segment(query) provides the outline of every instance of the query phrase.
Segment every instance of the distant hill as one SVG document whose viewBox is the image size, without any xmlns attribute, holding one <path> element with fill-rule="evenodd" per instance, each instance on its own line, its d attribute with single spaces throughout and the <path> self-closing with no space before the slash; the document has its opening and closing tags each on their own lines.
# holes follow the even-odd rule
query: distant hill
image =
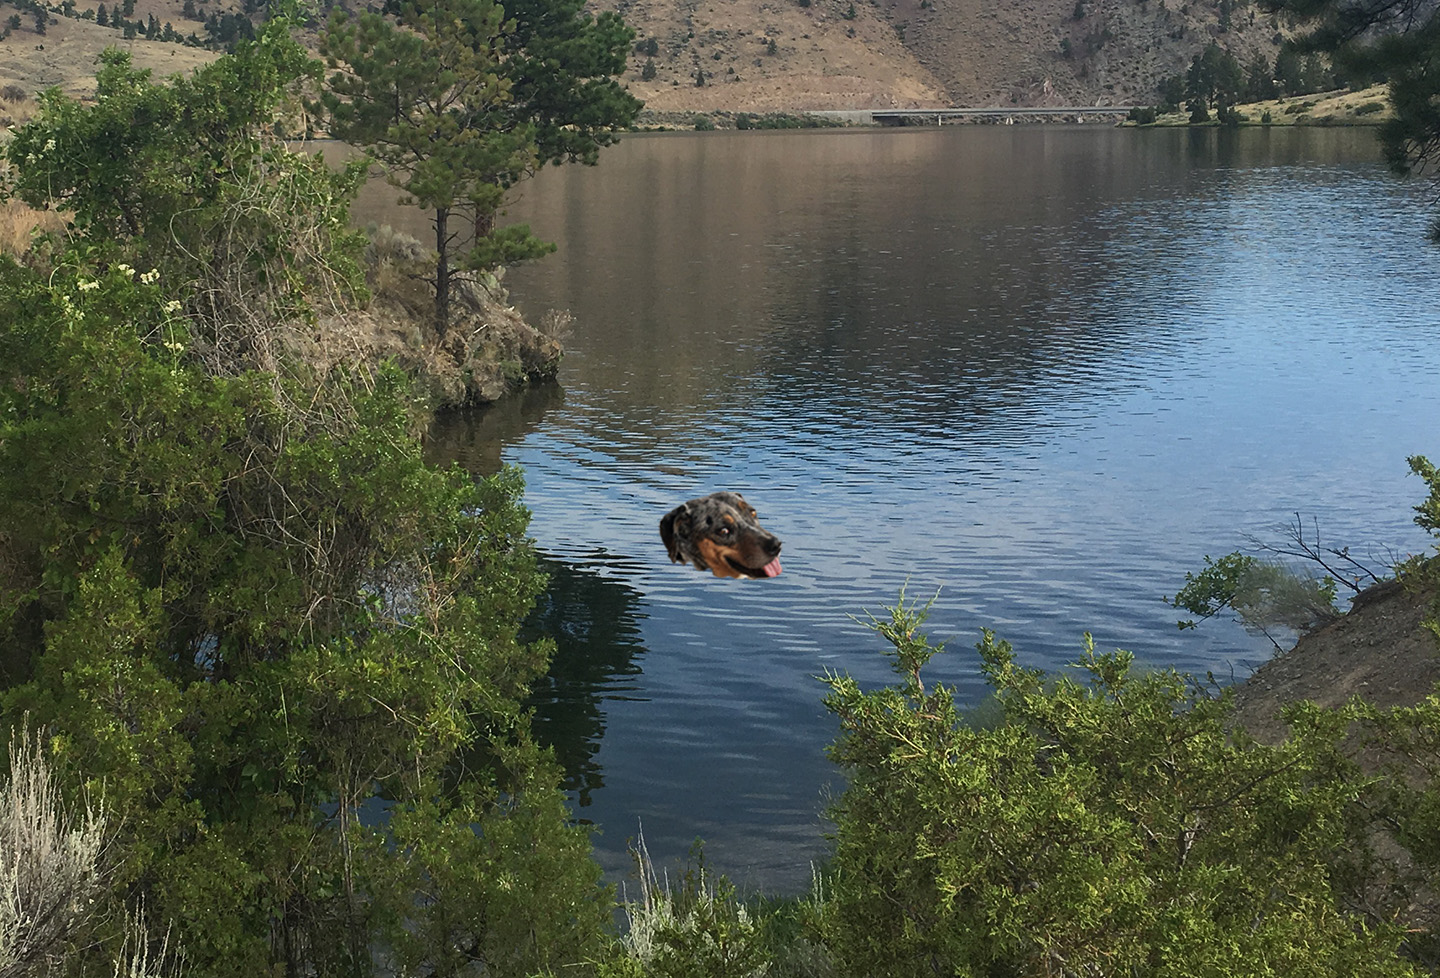
<svg viewBox="0 0 1440 978">
<path fill-rule="evenodd" d="M 1184 72 L 1195 55 L 1213 40 L 1245 64 L 1260 56 L 1273 66 L 1279 46 L 1280 24 L 1252 4 L 1229 0 L 867 0 L 595 0 L 621 13 L 642 39 L 625 80 L 651 109 L 764 111 L 890 107 L 1111 105 L 1154 103 L 1161 78 Z M 644 80 L 646 62 L 653 62 L 654 79 Z"/>
<path fill-rule="evenodd" d="M 593 0 L 597 9 L 617 9 L 639 35 L 624 82 L 655 111 L 735 111 L 760 112 L 883 107 L 1116 105 L 1154 103 L 1160 79 L 1184 71 L 1191 59 L 1213 39 L 1245 65 L 1259 56 L 1274 64 L 1281 26 L 1246 0 L 859 0 Z M 0 91 L 10 84 L 31 93 L 54 84 L 78 94 L 91 84 L 96 54 L 108 43 L 130 48 L 137 62 L 161 75 L 188 69 L 214 55 L 202 49 L 134 37 L 94 22 L 100 4 L 94 0 L 55 2 L 43 36 L 35 30 L 35 2 L 0 2 L 0 27 L 19 16 L 19 25 L 0 41 Z M 229 0 L 134 0 L 133 20 L 171 25 L 176 35 L 205 34 L 204 20 L 241 9 Z M 0 99 L 0 123 L 10 104 Z"/>
<path fill-rule="evenodd" d="M 94 91 L 98 55 L 109 45 L 129 51 L 136 66 L 149 69 L 158 77 L 187 72 L 217 56 L 216 52 L 172 42 L 145 39 L 142 31 L 127 39 L 124 30 L 98 24 L 94 19 L 101 3 L 95 0 L 69 5 L 73 16 L 65 16 L 59 3 L 50 11 L 42 34 L 37 25 L 38 5 L 0 2 L 0 80 L 0 125 L 12 125 L 34 112 L 33 95 L 54 86 L 75 97 Z M 136 0 L 129 20 L 146 25 L 152 16 L 161 29 L 169 23 L 173 35 L 205 34 L 202 22 L 182 17 L 182 0 Z M 198 10 L 228 13 L 238 9 L 209 0 Z M 122 4 L 106 3 L 107 17 L 120 10 Z"/>
</svg>

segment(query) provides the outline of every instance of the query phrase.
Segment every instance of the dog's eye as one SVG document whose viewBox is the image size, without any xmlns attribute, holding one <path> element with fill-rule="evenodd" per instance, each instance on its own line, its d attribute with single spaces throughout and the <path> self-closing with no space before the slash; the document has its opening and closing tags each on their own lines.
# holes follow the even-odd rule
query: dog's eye
<svg viewBox="0 0 1440 978">
<path fill-rule="evenodd" d="M 732 528 L 728 525 L 722 525 L 716 529 L 717 536 L 728 537 L 732 532 Z"/>
</svg>

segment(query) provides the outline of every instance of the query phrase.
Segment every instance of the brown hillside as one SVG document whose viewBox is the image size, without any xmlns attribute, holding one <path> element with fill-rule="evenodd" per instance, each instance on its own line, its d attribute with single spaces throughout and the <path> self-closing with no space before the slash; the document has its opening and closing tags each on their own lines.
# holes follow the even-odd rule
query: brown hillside
<svg viewBox="0 0 1440 978">
<path fill-rule="evenodd" d="M 1284 704 L 1304 699 L 1325 706 L 1338 706 L 1357 695 L 1381 707 L 1412 706 L 1434 691 L 1440 680 L 1440 642 L 1420 624 L 1434 610 L 1434 592 L 1416 593 L 1390 581 L 1371 588 L 1357 597 L 1347 615 L 1300 638 L 1294 648 L 1275 657 L 1253 673 L 1236 693 L 1239 723 L 1259 739 L 1272 742 L 1283 738 L 1286 730 L 1278 714 Z"/>
<path fill-rule="evenodd" d="M 1232 10 L 1229 28 L 1222 30 L 1220 0 L 885 0 L 591 0 L 596 8 L 620 11 L 642 42 L 654 41 L 655 55 L 634 51 L 624 82 L 655 111 L 795 111 L 814 109 L 1012 105 L 1151 104 L 1159 79 L 1180 72 L 1213 39 L 1245 64 L 1260 56 L 1273 65 L 1280 26 L 1247 0 L 1223 0 Z M 124 38 L 119 31 L 62 14 L 56 2 L 45 35 L 36 34 L 31 13 L 0 0 L 0 20 L 18 12 L 23 25 L 0 43 L 0 88 L 12 83 L 31 93 L 56 85 L 75 95 L 92 88 L 95 57 L 109 44 L 131 51 L 136 63 L 161 75 L 188 70 L 214 54 L 177 44 Z M 182 17 L 182 0 L 136 0 L 134 21 L 153 16 L 182 34 L 204 31 L 201 23 Z M 199 17 L 239 9 L 238 0 L 195 0 Z M 93 16 L 99 0 L 76 0 L 73 11 Z M 641 80 L 647 61 L 654 60 L 654 79 Z M 0 116 L 17 113 L 9 103 L 0 102 Z"/>
<path fill-rule="evenodd" d="M 216 57 L 216 53 L 175 43 L 124 38 L 123 33 L 90 20 L 67 17 L 53 11 L 43 36 L 35 31 L 34 14 L 0 2 L 0 24 L 18 12 L 22 26 L 0 42 L 0 88 L 14 84 L 32 95 L 55 86 L 75 97 L 93 91 L 98 55 L 109 46 L 130 52 L 135 66 L 150 69 L 157 78 L 188 71 Z M 185 34 L 203 31 L 201 24 L 181 18 L 181 0 L 137 0 L 132 20 L 143 20 L 153 15 L 161 24 L 172 23 L 174 30 Z M 99 3 L 86 0 L 75 7 L 77 12 L 97 10 Z M 0 117 L 16 107 L 8 103 L 0 103 Z M 212 0 L 208 7 L 225 10 Z"/>
<path fill-rule="evenodd" d="M 1020 0 L 632 0 L 594 0 L 620 12 L 642 38 L 656 41 L 654 80 L 640 80 L 648 55 L 636 52 L 625 82 L 655 111 L 727 109 L 739 111 L 933 106 L 1151 104 L 1160 78 L 1183 71 L 1198 52 L 1214 40 L 1245 64 L 1260 56 L 1273 65 L 1280 25 L 1252 5 L 1235 4 L 1228 29 L 1221 30 L 1218 0 Z M 705 85 L 696 85 L 696 71 L 705 72 Z"/>
</svg>

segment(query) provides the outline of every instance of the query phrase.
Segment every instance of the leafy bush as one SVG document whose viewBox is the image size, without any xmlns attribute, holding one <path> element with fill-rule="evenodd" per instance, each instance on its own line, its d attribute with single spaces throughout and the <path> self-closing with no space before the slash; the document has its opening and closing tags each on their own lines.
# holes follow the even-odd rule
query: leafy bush
<svg viewBox="0 0 1440 978">
<path fill-rule="evenodd" d="M 266 43 L 219 60 L 184 83 L 156 86 L 113 53 L 102 69 L 104 98 L 92 108 L 49 95 L 44 116 L 6 147 L 24 193 L 61 196 L 83 230 L 72 250 L 53 250 L 27 266 L 0 257 L 0 714 L 43 724 L 76 792 L 102 793 L 111 823 L 109 909 L 138 905 L 174 927 L 194 975 L 429 973 L 526 975 L 587 961 L 602 950 L 610 902 L 582 829 L 570 823 L 554 760 L 534 743 L 522 701 L 550 651 L 517 635 L 540 584 L 516 470 L 485 479 L 425 464 L 418 435 L 424 416 L 395 368 L 320 370 L 294 342 L 272 343 L 257 363 L 255 338 L 315 322 L 315 303 L 336 301 L 326 270 L 354 260 L 344 207 L 355 182 L 259 137 L 306 61 L 277 18 L 266 25 Z M 258 332 L 203 314 L 207 276 L 241 281 L 271 299 L 250 312 Z M 74 973 L 94 973 L 103 950 L 77 944 Z M 289 230 L 315 228 L 301 251 Z"/>
<path fill-rule="evenodd" d="M 735 128 L 744 130 L 757 129 L 792 129 L 833 128 L 844 125 L 837 120 L 813 114 L 769 113 L 758 114 L 741 112 L 735 115 Z"/>
<path fill-rule="evenodd" d="M 1010 646 L 986 632 L 979 646 L 983 670 L 1005 711 L 1002 723 L 980 731 L 963 723 L 950 688 L 925 688 L 920 670 L 936 651 L 920 631 L 928 608 L 905 604 L 904 594 L 888 619 L 872 621 L 887 642 L 901 684 L 866 694 L 850 677 L 831 674 L 826 702 L 842 726 L 831 754 L 850 780 L 832 814 L 836 824 L 833 896 L 827 905 L 826 935 L 840 975 L 1277 974 L 1412 975 L 1415 969 L 1398 954 L 1405 934 L 1386 911 L 1360 917 L 1353 887 L 1372 851 L 1360 801 L 1369 786 L 1338 748 L 1344 732 L 1357 715 L 1298 707 L 1287 712 L 1292 737 L 1281 746 L 1258 745 L 1233 728 L 1229 695 L 1212 696 L 1173 671 L 1136 672 L 1128 652 L 1097 653 L 1087 640 L 1077 674 L 1052 680 L 1018 665 Z"/>
<path fill-rule="evenodd" d="M 1404 562 L 1397 569 L 1397 576 L 1411 587 L 1430 590 L 1435 595 L 1430 615 L 1423 624 L 1440 641 L 1440 555 L 1415 555 Z M 1416 455 L 1407 460 L 1411 470 L 1426 482 L 1428 494 L 1425 500 L 1415 507 L 1416 514 L 1414 522 L 1440 539 L 1440 469 L 1423 456 Z"/>
<path fill-rule="evenodd" d="M 1335 619 L 1341 614 L 1336 604 L 1336 581 L 1328 575 L 1318 578 L 1303 574 L 1283 564 L 1235 552 L 1214 560 L 1206 556 L 1204 570 L 1197 574 L 1186 574 L 1186 583 L 1168 603 L 1206 619 L 1230 607 L 1248 629 L 1265 634 L 1278 625 L 1302 633 Z M 1197 621 L 1191 619 L 1178 622 L 1180 629 L 1194 628 Z"/>
<path fill-rule="evenodd" d="M 119 265 L 99 274 L 73 261 L 45 275 L 0 261 L 0 530 L 8 558 L 0 568 L 0 645 L 6 652 L 0 709 L 48 725 L 57 751 L 114 815 L 115 891 L 175 925 L 197 975 L 255 974 L 271 969 L 368 974 L 375 954 L 414 968 L 483 961 L 488 974 L 522 974 L 585 957 L 599 942 L 608 903 L 583 830 L 570 826 L 553 761 L 533 744 L 520 703 L 548 650 L 516 641 L 518 627 L 539 585 L 514 471 L 477 483 L 467 473 L 424 465 L 403 380 L 386 370 L 365 390 L 336 379 L 309 392 L 316 410 L 297 419 L 278 406 L 264 378 L 210 376 L 186 357 L 186 339 L 159 288 Z"/>
</svg>

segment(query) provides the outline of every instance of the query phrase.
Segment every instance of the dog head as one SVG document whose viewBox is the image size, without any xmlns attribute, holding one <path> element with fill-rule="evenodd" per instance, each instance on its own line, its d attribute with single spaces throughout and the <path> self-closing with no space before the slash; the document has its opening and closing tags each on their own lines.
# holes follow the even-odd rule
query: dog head
<svg viewBox="0 0 1440 978">
<path fill-rule="evenodd" d="M 755 511 L 738 493 L 718 492 L 685 503 L 666 514 L 660 522 L 660 534 L 672 562 L 692 562 L 697 568 L 709 570 L 718 577 L 774 577 L 781 573 L 779 554 L 782 542 L 759 525 Z"/>
</svg>

